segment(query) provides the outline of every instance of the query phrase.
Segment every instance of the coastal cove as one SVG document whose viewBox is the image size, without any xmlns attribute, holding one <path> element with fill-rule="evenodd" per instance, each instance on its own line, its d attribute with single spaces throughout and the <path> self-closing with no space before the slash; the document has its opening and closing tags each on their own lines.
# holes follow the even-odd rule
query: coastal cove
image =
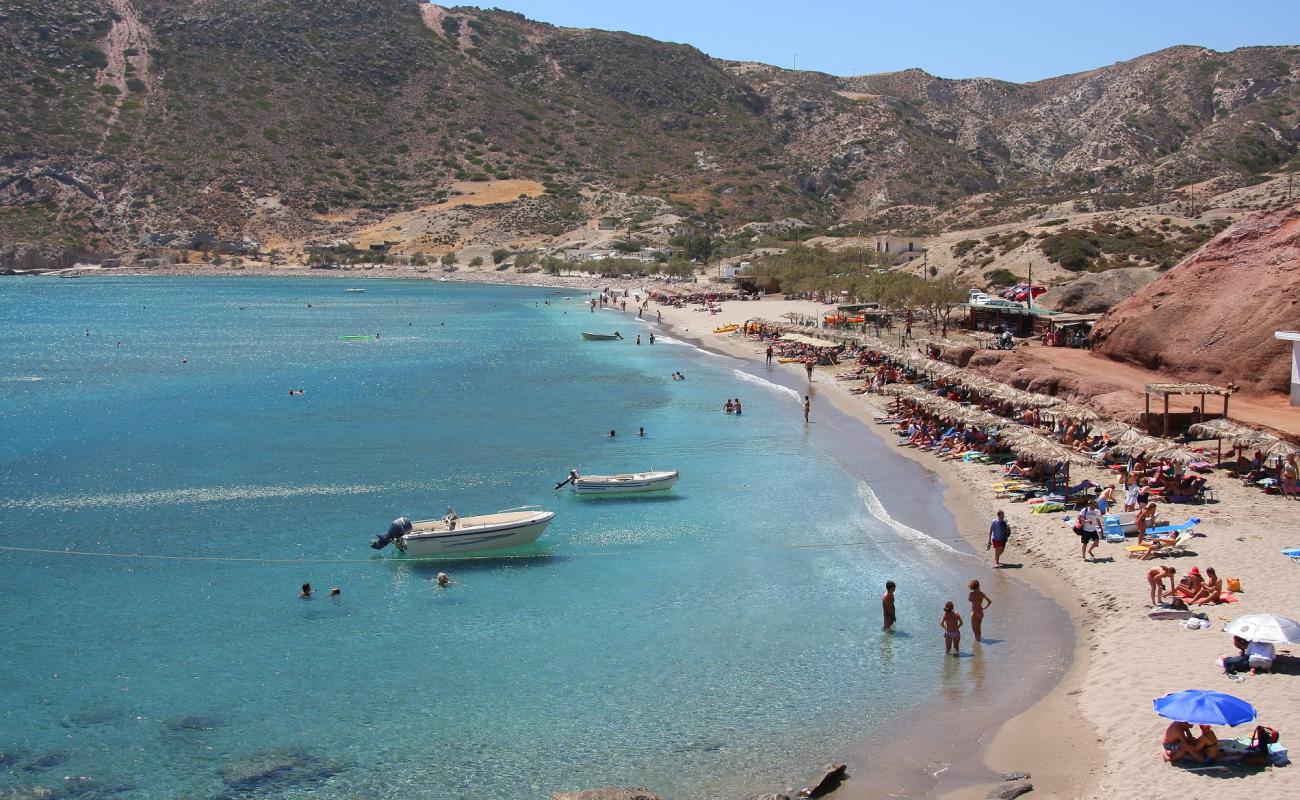
<svg viewBox="0 0 1300 800">
<path fill-rule="evenodd" d="M 943 659 L 936 621 L 943 599 L 962 601 L 965 581 L 985 570 L 960 541 L 933 477 L 830 409 L 806 431 L 797 415 L 796 384 L 668 338 L 638 347 L 629 340 L 651 328 L 582 306 L 584 291 L 367 280 L 364 295 L 345 295 L 338 281 L 111 278 L 63 282 L 5 281 L 0 294 L 14 321 L 5 337 L 3 429 L 11 446 L 0 529 L 6 547 L 142 554 L 142 559 L 103 559 L 10 551 L 3 554 L 14 631 L 31 668 L 6 663 L 5 730 L 23 732 L 3 749 L 47 757 L 135 798 L 219 792 L 255 764 L 286 763 L 321 797 L 399 792 L 406 796 L 526 797 L 609 782 L 647 785 L 669 798 L 737 796 L 796 785 L 819 762 L 839 757 L 882 789 L 916 720 L 943 719 L 943 737 L 969 739 L 958 718 L 984 726 L 1021 708 L 986 703 L 983 695 L 1028 698 L 1041 691 L 1024 683 L 1045 652 L 1063 669 L 1070 645 L 1058 608 L 1008 578 L 986 628 L 990 641 L 975 658 Z M 398 513 L 439 514 L 452 501 L 463 513 L 539 503 L 561 512 L 538 555 L 452 564 L 453 587 L 440 594 L 428 584 L 436 569 L 372 556 L 365 542 Z M 657 466 L 682 468 L 683 483 L 665 499 L 596 505 L 551 490 L 570 466 L 590 470 Z M 886 577 L 900 582 L 900 635 L 879 633 L 879 595 Z M 626 342 L 582 344 L 578 333 L 595 325 L 622 327 Z M 341 600 L 293 598 L 300 581 L 343 587 Z M 722 398 L 744 396 L 744 418 L 722 415 Z M 44 786 L 51 777 L 31 770 L 15 786 Z M 54 298 L 66 312 L 56 319 L 40 313 Z M 926 777 L 902 769 L 898 786 Z M 1015 619 L 1014 638 L 994 628 Z"/>
</svg>

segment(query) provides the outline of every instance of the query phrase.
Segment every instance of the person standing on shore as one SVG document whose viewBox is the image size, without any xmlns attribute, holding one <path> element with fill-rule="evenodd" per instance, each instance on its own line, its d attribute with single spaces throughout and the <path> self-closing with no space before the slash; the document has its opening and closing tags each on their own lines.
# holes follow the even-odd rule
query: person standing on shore
<svg viewBox="0 0 1300 800">
<path fill-rule="evenodd" d="M 959 657 L 960 635 L 960 630 L 963 624 L 963 620 L 955 610 L 953 601 L 947 601 L 944 606 L 944 611 L 940 621 L 941 627 L 944 631 L 945 655 L 951 653 L 955 657 Z"/>
<path fill-rule="evenodd" d="M 769 344 L 766 350 L 766 366 L 771 367 L 773 361 L 774 351 L 773 347 Z"/>
<path fill-rule="evenodd" d="M 803 410 L 804 420 L 806 424 L 809 423 L 810 407 L 810 400 L 809 396 L 805 395 L 803 406 Z"/>
<path fill-rule="evenodd" d="M 972 630 L 977 642 L 982 641 L 982 635 L 981 628 L 985 610 L 992 605 L 992 601 L 982 591 L 978 580 L 972 580 L 969 584 L 970 591 L 968 597 L 971 604 L 971 618 Z"/>
<path fill-rule="evenodd" d="M 1004 511 L 999 510 L 990 527 L 986 550 L 990 548 L 994 550 L 995 568 L 1002 568 L 1000 560 L 1010 534 L 1009 524 L 1006 520 Z"/>
<path fill-rule="evenodd" d="M 812 359 L 810 359 L 805 362 L 805 367 L 808 381 L 811 382 L 813 378 L 814 363 Z"/>
<path fill-rule="evenodd" d="M 886 590 L 882 597 L 883 625 L 882 630 L 891 632 L 896 621 L 895 597 L 894 595 L 896 584 L 891 580 L 886 582 Z"/>
</svg>

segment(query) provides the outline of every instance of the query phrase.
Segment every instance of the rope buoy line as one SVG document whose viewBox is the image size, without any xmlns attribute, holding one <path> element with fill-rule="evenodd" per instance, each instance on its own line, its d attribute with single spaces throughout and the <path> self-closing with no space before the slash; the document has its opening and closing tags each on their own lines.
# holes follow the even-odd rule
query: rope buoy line
<svg viewBox="0 0 1300 800">
<path fill-rule="evenodd" d="M 6 546 L 0 546 L 0 551 L 26 554 L 169 561 L 242 563 L 264 565 L 345 564 L 372 564 L 378 562 L 407 563 L 519 559 L 536 558 L 537 554 L 458 556 L 451 558 L 439 558 L 435 557 L 413 558 L 374 557 L 362 559 L 281 559 L 228 556 L 188 556 L 140 553 L 104 552 Z M 897 545 L 901 544 L 922 545 L 934 543 L 966 542 L 962 536 L 947 538 L 927 536 L 924 540 L 898 537 L 889 539 L 866 539 L 847 542 L 794 544 L 769 549 L 836 549 L 877 545 Z M 623 554 L 622 551 L 608 552 L 578 552 L 565 554 L 565 557 L 613 556 Z"/>
</svg>

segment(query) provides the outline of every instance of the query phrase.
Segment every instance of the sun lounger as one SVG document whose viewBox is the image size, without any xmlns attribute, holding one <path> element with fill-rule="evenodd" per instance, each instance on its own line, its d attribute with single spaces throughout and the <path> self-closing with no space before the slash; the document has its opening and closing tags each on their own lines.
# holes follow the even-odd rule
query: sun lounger
<svg viewBox="0 0 1300 800">
<path fill-rule="evenodd" d="M 1185 522 L 1173 525 L 1163 525 L 1150 528 L 1147 532 L 1147 536 L 1159 536 L 1169 533 L 1182 533 L 1190 530 L 1201 522 L 1200 517 L 1193 517 Z"/>
</svg>

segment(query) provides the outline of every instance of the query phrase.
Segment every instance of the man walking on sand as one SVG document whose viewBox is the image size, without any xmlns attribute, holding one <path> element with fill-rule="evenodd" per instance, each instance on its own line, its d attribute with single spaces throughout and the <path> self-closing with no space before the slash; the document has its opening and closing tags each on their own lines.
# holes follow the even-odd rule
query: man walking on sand
<svg viewBox="0 0 1300 800">
<path fill-rule="evenodd" d="M 883 618 L 884 622 L 882 630 L 891 632 L 896 620 L 895 601 L 894 596 L 895 584 L 892 580 L 886 582 L 886 590 L 882 597 L 882 602 Z"/>
<path fill-rule="evenodd" d="M 1002 566 L 1000 559 L 1010 534 L 1009 523 L 1006 521 L 1004 511 L 998 510 L 996 519 L 991 523 L 988 542 L 986 549 L 992 548 L 995 556 L 995 569 Z"/>
</svg>

